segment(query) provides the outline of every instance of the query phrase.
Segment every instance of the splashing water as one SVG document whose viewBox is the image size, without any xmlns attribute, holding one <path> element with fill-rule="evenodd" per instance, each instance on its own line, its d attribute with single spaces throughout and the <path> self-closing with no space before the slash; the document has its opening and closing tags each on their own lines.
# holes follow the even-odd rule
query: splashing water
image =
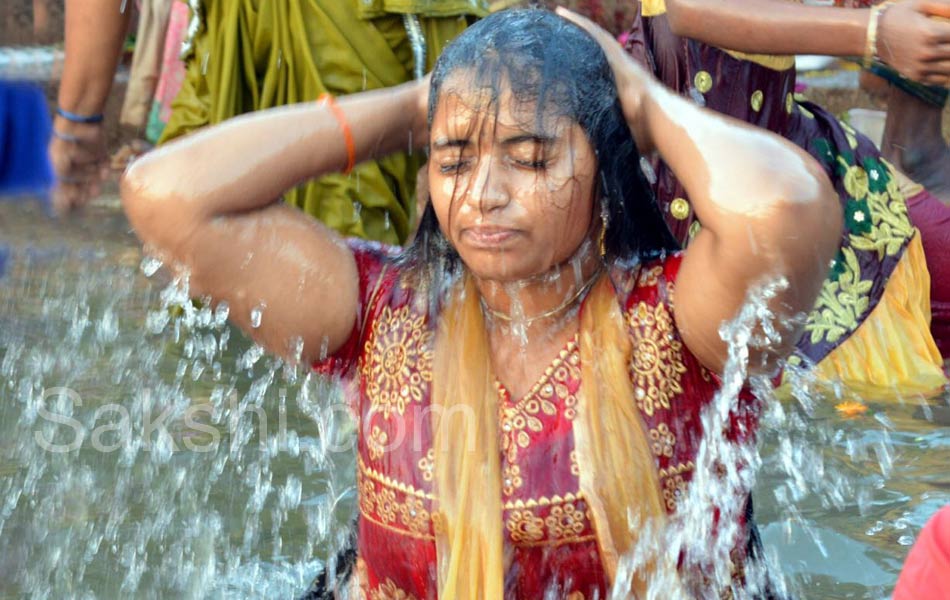
<svg viewBox="0 0 950 600">
<path fill-rule="evenodd" d="M 894 446 L 887 432 L 895 428 L 885 414 L 877 413 L 877 425 L 850 434 L 842 429 L 833 430 L 815 419 L 822 399 L 813 373 L 786 366 L 786 386 L 793 401 L 780 401 L 769 376 L 749 374 L 749 348 L 780 340 L 768 303 L 788 282 L 780 280 L 765 284 L 751 292 L 739 315 L 719 331 L 729 348 L 721 389 L 702 415 L 704 436 L 688 492 L 678 500 L 676 512 L 663 533 L 645 531 L 635 549 L 622 560 L 617 581 L 626 581 L 645 564 L 680 565 L 680 569 L 659 569 L 649 588 L 649 598 L 761 598 L 770 593 L 778 597 L 817 597 L 808 587 L 809 578 L 791 579 L 774 547 L 754 551 L 737 575 L 732 568 L 736 550 L 745 551 L 748 534 L 740 527 L 747 508 L 746 503 L 760 476 L 768 477 L 775 507 L 789 538 L 794 531 L 805 536 L 823 560 L 835 561 L 825 543 L 821 528 L 804 509 L 816 499 L 828 515 L 857 508 L 860 515 L 866 515 L 893 469 Z M 736 440 L 736 415 L 750 408 L 743 398 L 750 390 L 755 399 L 750 409 L 762 412 L 758 436 L 773 453 L 764 457 L 754 439 Z M 880 475 L 859 478 L 829 465 L 830 460 L 851 459 L 852 468 L 868 461 L 873 453 Z M 909 525 L 906 512 L 889 526 L 903 532 Z M 885 586 L 868 586 L 866 598 L 882 598 Z M 902 547 L 912 544 L 913 536 L 904 533 L 895 542 Z M 855 597 L 844 591 L 840 597 L 823 589 L 821 598 Z M 626 598 L 625 591 L 616 585 L 611 598 Z M 886 526 L 880 520 L 869 536 L 878 534 Z"/>
<path fill-rule="evenodd" d="M 354 498 L 353 428 L 337 387 L 269 357 L 226 325 L 228 306 L 191 301 L 186 278 L 157 286 L 144 277 L 160 278 L 160 262 L 142 259 L 139 277 L 133 239 L 85 254 L 70 248 L 13 248 L 9 274 L 0 283 L 0 414 L 4 441 L 0 450 L 0 571 L 0 595 L 43 597 L 206 597 L 289 596 L 302 591 L 348 533 Z"/>
<path fill-rule="evenodd" d="M 229 307 L 191 300 L 185 279 L 170 283 L 159 262 L 142 258 L 120 215 L 94 213 L 67 229 L 2 203 L 5 244 L 10 247 L 6 276 L 0 279 L 0 552 L 0 595 L 43 597 L 289 597 L 301 592 L 348 535 L 355 509 L 353 427 L 338 387 L 272 358 L 226 324 Z M 750 597 L 767 575 L 774 590 L 803 598 L 880 598 L 887 595 L 910 543 L 928 516 L 950 499 L 946 465 L 950 456 L 950 431 L 927 421 L 946 413 L 945 403 L 872 403 L 869 417 L 845 421 L 829 408 L 845 391 L 820 387 L 806 372 L 788 366 L 788 398 L 777 399 L 765 380 L 753 378 L 751 386 L 763 408 L 757 446 L 738 444 L 723 438 L 748 368 L 746 347 L 770 331 L 754 325 L 771 322 L 764 302 L 772 288 L 765 286 L 724 334 L 732 350 L 722 389 L 702 420 L 707 439 L 697 460 L 693 483 L 660 546 L 671 556 L 682 556 L 704 577 L 683 583 L 691 594 L 698 585 L 706 598 L 731 588 L 737 597 Z M 752 489 L 766 554 L 745 570 L 745 586 L 732 581 L 727 567 L 745 492 Z M 631 570 L 655 552 L 644 544 L 621 564 Z M 712 505 L 720 507 L 718 524 L 711 519 Z"/>
</svg>

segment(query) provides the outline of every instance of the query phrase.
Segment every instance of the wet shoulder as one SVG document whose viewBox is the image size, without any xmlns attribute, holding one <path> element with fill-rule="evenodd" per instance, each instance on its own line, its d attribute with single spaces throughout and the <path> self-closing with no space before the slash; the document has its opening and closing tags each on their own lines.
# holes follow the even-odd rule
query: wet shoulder
<svg viewBox="0 0 950 600">
<path fill-rule="evenodd" d="M 352 375 L 365 342 L 367 327 L 370 326 L 380 308 L 380 300 L 390 296 L 390 291 L 402 271 L 398 261 L 401 251 L 399 247 L 377 242 L 354 238 L 350 238 L 344 242 L 352 253 L 356 264 L 359 282 L 357 316 L 353 329 L 346 343 L 333 354 L 323 358 L 312 365 L 315 371 L 332 376 L 347 376 Z M 320 306 L 312 309 L 319 310 Z"/>
</svg>

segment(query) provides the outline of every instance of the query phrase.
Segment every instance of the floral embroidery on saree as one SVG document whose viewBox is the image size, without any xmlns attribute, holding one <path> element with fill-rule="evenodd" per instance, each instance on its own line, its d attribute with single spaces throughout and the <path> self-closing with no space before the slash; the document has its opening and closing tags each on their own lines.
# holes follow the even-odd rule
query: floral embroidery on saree
<svg viewBox="0 0 950 600">
<path fill-rule="evenodd" d="M 575 416 L 577 399 L 568 386 L 569 382 L 580 381 L 580 356 L 575 336 L 547 368 L 539 380 L 523 398 L 516 402 L 510 402 L 508 392 L 496 381 L 496 387 L 500 395 L 499 416 L 502 449 L 509 464 L 517 461 L 519 449 L 524 449 L 529 446 L 532 434 L 540 433 L 543 429 L 542 417 L 555 417 L 558 413 L 557 403 L 564 407 L 564 416 L 569 420 Z"/>
<path fill-rule="evenodd" d="M 858 146 L 854 130 L 845 124 L 841 124 L 850 150 L 837 150 L 827 139 L 819 138 L 812 143 L 815 156 L 838 176 L 839 186 L 846 196 L 844 210 L 846 239 L 833 262 L 830 275 L 823 287 L 805 328 L 811 344 L 828 343 L 834 344 L 856 329 L 872 308 L 873 272 L 865 274 L 861 266 L 867 263 L 876 264 L 890 258 L 898 258 L 913 235 L 914 229 L 909 220 L 904 197 L 890 169 L 874 156 L 865 156 L 858 161 L 853 152 Z"/>
<path fill-rule="evenodd" d="M 562 544 L 586 542 L 595 539 L 588 509 L 581 494 L 568 493 L 564 496 L 543 497 L 530 499 L 526 501 L 520 500 L 510 501 L 505 504 L 505 527 L 513 544 L 520 547 L 547 545 L 557 546 Z"/>
<path fill-rule="evenodd" d="M 385 477 L 374 473 L 360 461 L 358 479 L 359 508 L 361 516 L 396 533 L 429 540 L 433 539 L 431 514 L 429 509 L 431 498 L 428 494 L 415 490 L 410 486 L 392 481 Z"/>
<path fill-rule="evenodd" d="M 682 354 L 683 345 L 674 333 L 673 319 L 665 304 L 661 302 L 652 307 L 645 302 L 641 302 L 626 313 L 626 319 L 634 338 L 633 342 L 634 354 L 630 372 L 635 388 L 635 398 L 640 411 L 651 417 L 658 408 L 669 409 L 673 398 L 684 391 L 681 384 L 682 374 L 686 372 Z"/>
<path fill-rule="evenodd" d="M 367 359 L 361 364 L 360 373 L 366 384 L 366 391 L 373 410 L 382 413 L 387 420 L 393 413 L 403 415 L 409 402 L 421 403 L 426 390 L 432 381 L 432 343 L 435 333 L 427 326 L 425 316 L 414 314 L 407 305 L 395 310 L 386 305 L 373 323 L 372 331 L 366 343 L 364 355 Z"/>
</svg>

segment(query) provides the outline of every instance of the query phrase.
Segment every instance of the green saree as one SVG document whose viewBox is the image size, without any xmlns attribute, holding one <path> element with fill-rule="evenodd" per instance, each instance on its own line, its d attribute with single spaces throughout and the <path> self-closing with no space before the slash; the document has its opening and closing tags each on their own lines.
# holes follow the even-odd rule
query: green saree
<svg viewBox="0 0 950 600">
<path fill-rule="evenodd" d="M 397 85 L 413 79 L 415 57 L 402 14 L 416 14 L 426 41 L 426 71 L 430 70 L 443 47 L 466 28 L 471 19 L 488 13 L 488 3 L 483 0 L 204 0 L 201 4 L 201 26 L 192 41 L 183 87 L 172 105 L 173 112 L 160 143 L 246 112 L 301 102 L 314 101 L 325 91 L 337 96 Z M 403 243 L 411 232 L 415 216 L 415 177 L 424 160 L 423 153 L 395 155 L 358 165 L 350 175 L 334 174 L 304 184 L 285 194 L 285 201 L 304 210 L 345 236 L 354 236 L 395 244 Z"/>
</svg>

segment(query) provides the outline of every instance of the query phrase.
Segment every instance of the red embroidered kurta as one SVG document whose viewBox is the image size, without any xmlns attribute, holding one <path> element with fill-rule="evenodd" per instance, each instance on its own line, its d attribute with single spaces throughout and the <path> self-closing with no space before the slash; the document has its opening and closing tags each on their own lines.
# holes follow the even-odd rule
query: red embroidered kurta
<svg viewBox="0 0 950 600">
<path fill-rule="evenodd" d="M 428 411 L 436 320 L 426 314 L 414 288 L 404 283 L 399 268 L 390 261 L 396 251 L 371 242 L 351 242 L 360 274 L 361 304 L 359 321 L 348 344 L 317 368 L 359 377 L 359 397 L 356 404 L 360 422 L 358 449 L 359 524 L 357 572 L 361 589 L 368 598 L 436 598 L 436 547 L 431 516 L 433 455 Z M 581 384 L 580 355 L 575 335 L 524 398 L 515 399 L 499 384 L 499 450 L 501 458 L 504 540 L 514 556 L 505 581 L 506 597 L 539 598 L 552 591 L 555 598 L 605 598 L 608 585 L 601 565 L 594 528 L 579 483 L 572 429 Z M 712 400 L 718 383 L 682 343 L 673 318 L 674 284 L 681 258 L 676 254 L 661 261 L 611 272 L 635 354 L 629 372 L 635 391 L 635 401 L 645 422 L 658 470 L 662 496 L 671 512 L 689 482 L 702 433 L 699 411 Z"/>
</svg>

